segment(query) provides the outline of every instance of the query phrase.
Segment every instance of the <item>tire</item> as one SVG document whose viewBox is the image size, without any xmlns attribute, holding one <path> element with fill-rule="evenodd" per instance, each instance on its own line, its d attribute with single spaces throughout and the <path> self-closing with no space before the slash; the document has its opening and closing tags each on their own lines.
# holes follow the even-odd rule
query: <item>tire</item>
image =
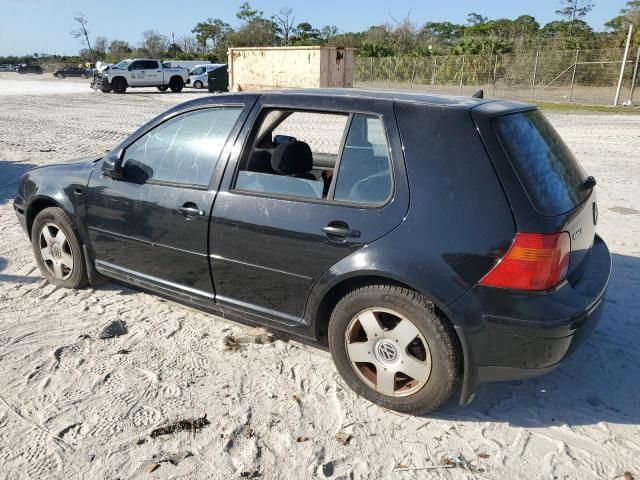
<svg viewBox="0 0 640 480">
<path fill-rule="evenodd" d="M 176 93 L 180 92 L 183 88 L 184 86 L 184 82 L 182 78 L 180 77 L 172 77 L 170 80 L 169 84 L 169 88 L 170 88 L 172 92 Z"/>
<path fill-rule="evenodd" d="M 403 413 L 416 414 L 429 412 L 435 410 L 448 400 L 458 385 L 461 375 L 462 355 L 458 340 L 451 326 L 435 312 L 433 305 L 417 292 L 393 285 L 375 284 L 353 290 L 339 301 L 332 313 L 329 326 L 329 346 L 336 368 L 345 382 L 359 395 L 385 408 Z"/>
<path fill-rule="evenodd" d="M 87 79 L 89 77 L 85 74 L 81 74 L 81 78 L 83 79 Z"/>
<path fill-rule="evenodd" d="M 122 94 L 126 93 L 127 86 L 125 80 L 120 77 L 114 79 L 111 83 L 112 83 L 112 91 L 118 94 Z"/>
<path fill-rule="evenodd" d="M 88 282 L 87 270 L 81 244 L 74 225 L 71 219 L 60 207 L 50 207 L 43 210 L 35 217 L 32 227 L 32 246 L 38 266 L 46 281 L 60 287 L 76 289 L 86 286 Z"/>
<path fill-rule="evenodd" d="M 57 76 L 59 79 L 63 79 L 65 78 L 64 74 L 57 74 Z"/>
<path fill-rule="evenodd" d="M 203 88 L 203 84 L 202 82 L 198 80 L 199 81 L 194 82 L 193 87 L 197 89 L 201 89 Z"/>
<path fill-rule="evenodd" d="M 168 86 L 164 86 L 165 85 L 161 86 L 157 86 L 157 89 L 162 92 L 166 92 L 168 90 Z"/>
</svg>

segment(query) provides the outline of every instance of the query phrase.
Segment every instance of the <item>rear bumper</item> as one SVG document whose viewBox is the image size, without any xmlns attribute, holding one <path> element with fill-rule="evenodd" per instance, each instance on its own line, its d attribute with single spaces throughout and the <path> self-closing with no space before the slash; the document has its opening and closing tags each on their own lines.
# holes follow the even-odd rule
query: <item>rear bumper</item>
<svg viewBox="0 0 640 480">
<path fill-rule="evenodd" d="M 465 372 L 461 403 L 467 403 L 480 383 L 528 378 L 544 374 L 552 370 L 584 341 L 595 328 L 602 315 L 611 268 L 611 258 L 608 248 L 602 239 L 596 235 L 588 263 L 581 277 L 573 285 L 570 279 L 551 291 L 541 292 L 518 292 L 477 286 L 449 307 L 448 314 L 455 320 L 457 332 L 463 347 L 465 359 Z"/>
</svg>

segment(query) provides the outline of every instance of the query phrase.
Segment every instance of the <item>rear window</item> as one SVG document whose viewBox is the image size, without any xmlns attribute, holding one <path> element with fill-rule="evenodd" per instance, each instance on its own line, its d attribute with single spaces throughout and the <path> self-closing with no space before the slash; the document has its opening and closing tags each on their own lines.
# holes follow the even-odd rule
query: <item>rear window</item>
<svg viewBox="0 0 640 480">
<path fill-rule="evenodd" d="M 529 111 L 497 117 L 494 122 L 499 139 L 536 210 L 545 215 L 560 215 L 572 210 L 589 196 L 589 191 L 583 186 L 585 176 L 578 162 L 555 130 L 538 110 Z"/>
</svg>

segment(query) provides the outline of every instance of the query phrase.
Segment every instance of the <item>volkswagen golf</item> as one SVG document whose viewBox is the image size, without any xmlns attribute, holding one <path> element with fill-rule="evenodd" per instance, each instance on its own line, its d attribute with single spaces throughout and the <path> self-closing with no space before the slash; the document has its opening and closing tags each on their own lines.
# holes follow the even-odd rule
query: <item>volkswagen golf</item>
<svg viewBox="0 0 640 480">
<path fill-rule="evenodd" d="M 412 414 L 434 410 L 456 392 L 462 405 L 470 402 L 482 382 L 522 379 L 550 372 L 588 336 L 602 315 L 611 266 L 609 250 L 596 231 L 598 213 L 594 178 L 586 175 L 561 138 L 535 106 L 510 101 L 347 89 L 312 89 L 209 96 L 176 106 L 145 124 L 105 155 L 33 169 L 21 179 L 13 206 L 30 241 L 41 273 L 53 285 L 76 289 L 114 278 L 233 319 L 283 330 L 329 348 L 340 376 L 358 395 L 387 408 Z"/>
</svg>

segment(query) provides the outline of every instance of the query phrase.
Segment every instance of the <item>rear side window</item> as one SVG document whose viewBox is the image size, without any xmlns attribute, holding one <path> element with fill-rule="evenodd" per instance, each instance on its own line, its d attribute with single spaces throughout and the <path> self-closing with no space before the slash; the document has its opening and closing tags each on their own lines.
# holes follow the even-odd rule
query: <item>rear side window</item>
<svg viewBox="0 0 640 480">
<path fill-rule="evenodd" d="M 584 186 L 585 176 L 576 159 L 555 130 L 537 109 L 498 117 L 493 121 L 501 143 L 536 210 L 545 215 L 555 216 L 569 212 L 587 198 L 589 191 Z"/>
<path fill-rule="evenodd" d="M 351 123 L 339 167 L 334 196 L 336 200 L 348 201 L 358 203 L 382 203 L 391 195 L 392 183 L 388 149 L 382 120 L 378 117 L 360 114 L 355 114 Z"/>
</svg>

